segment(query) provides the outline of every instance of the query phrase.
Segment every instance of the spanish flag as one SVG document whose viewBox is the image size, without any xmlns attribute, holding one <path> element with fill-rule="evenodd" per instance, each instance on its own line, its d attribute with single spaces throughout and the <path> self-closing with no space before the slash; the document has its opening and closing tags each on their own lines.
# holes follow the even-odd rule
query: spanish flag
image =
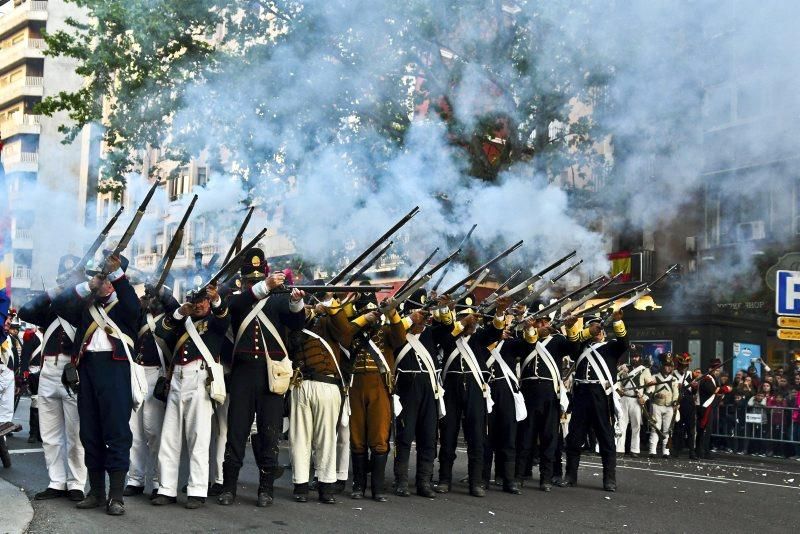
<svg viewBox="0 0 800 534">
<path fill-rule="evenodd" d="M 632 264 L 631 253 L 628 251 L 622 251 L 609 254 L 608 259 L 612 262 L 611 275 L 615 275 L 621 272 L 622 274 L 619 279 L 619 283 L 630 282 L 632 277 Z"/>
</svg>

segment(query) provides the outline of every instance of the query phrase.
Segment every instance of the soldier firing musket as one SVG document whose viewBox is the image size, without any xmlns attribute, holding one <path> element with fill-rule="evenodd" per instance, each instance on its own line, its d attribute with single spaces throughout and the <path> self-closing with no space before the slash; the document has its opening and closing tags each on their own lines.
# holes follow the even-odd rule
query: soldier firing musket
<svg viewBox="0 0 800 534">
<path fill-rule="evenodd" d="M 92 244 L 87 250 L 83 257 L 70 269 L 66 270 L 57 277 L 57 281 L 58 285 L 62 285 L 75 273 L 83 271 L 88 263 L 100 248 L 107 237 L 110 231 L 119 218 L 125 207 L 120 206 L 116 213 L 108 222 Z"/>
</svg>

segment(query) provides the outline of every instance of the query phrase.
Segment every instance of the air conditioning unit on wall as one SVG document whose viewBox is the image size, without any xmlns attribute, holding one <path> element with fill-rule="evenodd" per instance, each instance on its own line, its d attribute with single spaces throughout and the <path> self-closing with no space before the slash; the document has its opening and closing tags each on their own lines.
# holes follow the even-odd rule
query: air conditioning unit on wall
<svg viewBox="0 0 800 534">
<path fill-rule="evenodd" d="M 737 241 L 750 241 L 764 239 L 766 236 L 765 225 L 764 221 L 750 221 L 752 222 L 739 223 L 737 226 Z"/>
</svg>

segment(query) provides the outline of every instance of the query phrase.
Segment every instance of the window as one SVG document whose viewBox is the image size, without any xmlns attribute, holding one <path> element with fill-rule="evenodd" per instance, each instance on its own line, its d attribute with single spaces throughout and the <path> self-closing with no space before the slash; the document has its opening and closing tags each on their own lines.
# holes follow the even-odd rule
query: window
<svg viewBox="0 0 800 534">
<path fill-rule="evenodd" d="M 208 181 L 207 171 L 207 167 L 197 167 L 197 178 L 196 185 L 201 186 L 205 186 Z"/>
</svg>

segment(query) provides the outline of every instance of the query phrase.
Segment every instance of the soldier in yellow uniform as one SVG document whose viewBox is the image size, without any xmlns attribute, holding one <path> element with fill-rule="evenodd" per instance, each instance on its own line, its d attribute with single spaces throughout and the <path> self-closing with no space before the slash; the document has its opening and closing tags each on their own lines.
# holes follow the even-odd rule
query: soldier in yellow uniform
<svg viewBox="0 0 800 534">
<path fill-rule="evenodd" d="M 350 441 L 353 470 L 353 489 L 351 497 L 355 499 L 363 498 L 366 487 L 367 466 L 370 466 L 372 498 L 380 503 L 386 501 L 383 487 L 389 448 L 389 440 L 392 417 L 391 394 L 389 386 L 392 382 L 391 371 L 394 365 L 394 350 L 405 343 L 405 329 L 392 299 L 386 299 L 380 307 L 389 324 L 380 325 L 379 321 L 380 315 L 376 312 L 367 313 L 353 322 L 363 329 L 356 335 L 350 349 L 352 357 L 352 383 L 350 391 L 351 412 L 350 421 Z"/>
</svg>

